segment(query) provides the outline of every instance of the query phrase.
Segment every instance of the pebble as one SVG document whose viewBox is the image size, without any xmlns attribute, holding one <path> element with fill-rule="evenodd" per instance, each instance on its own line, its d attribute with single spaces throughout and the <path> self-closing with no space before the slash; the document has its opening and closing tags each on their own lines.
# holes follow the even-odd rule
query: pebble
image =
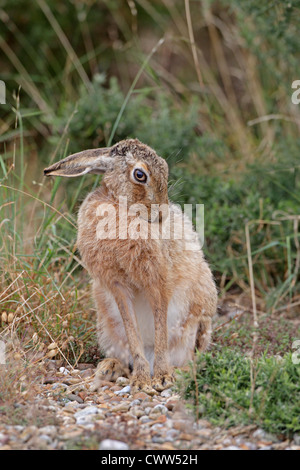
<svg viewBox="0 0 300 470">
<path fill-rule="evenodd" d="M 67 400 L 68 399 L 71 401 L 75 401 L 79 403 L 83 403 L 85 401 L 82 398 L 77 395 L 70 393 L 72 394 L 68 394 L 67 396 Z"/>
<path fill-rule="evenodd" d="M 300 446 L 300 434 L 295 434 L 293 437 L 294 441 L 296 446 Z"/>
<path fill-rule="evenodd" d="M 139 399 L 145 401 L 151 401 L 152 397 L 151 397 L 147 394 L 144 392 L 137 392 L 134 396 L 133 394 L 133 399 Z"/>
<path fill-rule="evenodd" d="M 69 389 L 68 388 L 68 385 L 58 382 L 60 383 L 53 383 L 51 388 L 54 390 L 60 389 L 65 390 Z"/>
<path fill-rule="evenodd" d="M 131 389 L 130 385 L 126 385 L 125 387 L 120 390 L 114 391 L 114 394 L 118 396 L 123 396 L 121 395 L 129 394 Z"/>
<path fill-rule="evenodd" d="M 178 400 L 177 400 L 170 398 L 166 401 L 166 405 L 165 405 L 168 409 L 168 410 L 172 411 L 178 403 Z"/>
<path fill-rule="evenodd" d="M 100 411 L 98 407 L 94 406 L 88 406 L 75 413 L 74 417 L 76 418 L 81 416 L 85 416 L 92 415 L 100 413 Z"/>
<path fill-rule="evenodd" d="M 152 441 L 153 443 L 157 443 L 161 444 L 165 442 L 165 439 L 163 437 L 157 436 L 153 436 Z"/>
<path fill-rule="evenodd" d="M 171 442 L 178 437 L 179 433 L 179 431 L 174 429 L 169 429 L 166 433 L 165 438 L 166 436 L 166 441 L 170 441 Z"/>
<path fill-rule="evenodd" d="M 168 398 L 170 398 L 172 395 L 172 389 L 166 389 L 161 392 L 161 397 Z"/>
<path fill-rule="evenodd" d="M 64 410 L 64 412 L 71 413 L 75 413 L 75 412 L 79 407 L 80 409 L 79 403 L 76 401 L 67 401 L 69 402 L 65 403 Z"/>
<path fill-rule="evenodd" d="M 2 446 L 6 445 L 9 441 L 9 437 L 6 435 L 2 433 L 0 433 L 0 446 Z"/>
<path fill-rule="evenodd" d="M 145 410 L 141 407 L 137 405 L 136 406 L 132 406 L 130 409 L 130 413 L 137 418 L 141 418 L 140 417 L 145 415 Z"/>
<path fill-rule="evenodd" d="M 138 405 L 142 404 L 141 403 L 141 400 L 137 399 L 136 399 L 132 401 L 131 404 L 132 407 Z"/>
<path fill-rule="evenodd" d="M 110 439 L 106 439 L 102 441 L 99 446 L 99 450 L 117 450 L 121 451 L 125 450 L 129 450 L 129 446 L 124 442 Z"/>
<path fill-rule="evenodd" d="M 117 385 L 114 385 L 110 387 L 110 391 L 114 392 L 117 391 L 121 391 L 122 388 L 121 387 Z"/>
<path fill-rule="evenodd" d="M 130 404 L 127 402 L 123 402 L 111 408 L 111 412 L 125 412 L 129 410 Z"/>
<path fill-rule="evenodd" d="M 271 434 L 266 432 L 260 428 L 255 431 L 254 431 L 252 436 L 257 439 L 261 441 L 269 441 L 274 442 L 276 441 L 276 437 Z"/>
<path fill-rule="evenodd" d="M 53 441 L 52 437 L 48 436 L 50 435 L 44 434 L 40 434 L 39 437 L 40 440 L 45 441 L 45 443 L 49 443 L 49 444 Z"/>
<path fill-rule="evenodd" d="M 46 426 L 39 428 L 39 432 L 43 435 L 47 435 L 48 436 L 53 437 L 57 434 L 57 430 L 56 426 L 52 425 L 47 425 L 49 426 Z"/>
<path fill-rule="evenodd" d="M 154 407 L 152 411 L 152 413 L 166 414 L 165 415 L 168 413 L 168 408 L 165 406 L 161 404 L 159 404 L 155 406 Z"/>
<path fill-rule="evenodd" d="M 203 428 L 205 429 L 200 429 L 197 434 L 198 434 L 199 437 L 204 438 L 205 438 L 205 439 L 210 437 L 212 433 L 212 430 L 208 428 L 209 429 L 207 429 Z"/>
<path fill-rule="evenodd" d="M 79 374 L 81 378 L 86 379 L 92 377 L 94 375 L 95 371 L 93 368 L 91 368 L 81 371 L 79 371 Z"/>
<path fill-rule="evenodd" d="M 77 421 L 72 417 L 68 416 L 64 416 L 60 419 L 62 419 L 62 422 L 64 426 L 66 426 L 74 424 Z"/>
<path fill-rule="evenodd" d="M 141 416 L 139 420 L 139 422 L 144 424 L 146 423 L 150 423 L 152 421 L 148 416 L 144 415 L 145 416 Z"/>
<path fill-rule="evenodd" d="M 86 425 L 87 424 L 93 423 L 95 417 L 97 417 L 97 419 L 104 419 L 105 416 L 102 410 L 101 410 L 95 406 L 89 406 L 79 411 L 74 414 L 74 417 L 76 421 L 76 424 Z"/>
<path fill-rule="evenodd" d="M 143 414 L 148 415 L 151 413 L 152 409 L 151 407 L 147 406 L 148 407 L 145 407 L 144 411 L 145 413 Z"/>
</svg>

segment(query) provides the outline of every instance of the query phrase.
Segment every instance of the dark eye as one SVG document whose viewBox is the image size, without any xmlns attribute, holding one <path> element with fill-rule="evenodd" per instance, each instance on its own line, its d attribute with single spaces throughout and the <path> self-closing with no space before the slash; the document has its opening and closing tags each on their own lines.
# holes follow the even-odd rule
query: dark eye
<svg viewBox="0 0 300 470">
<path fill-rule="evenodd" d="M 135 171 L 134 169 L 134 178 L 139 182 L 145 183 L 147 180 L 147 175 L 141 170 L 140 169 L 136 169 Z"/>
</svg>

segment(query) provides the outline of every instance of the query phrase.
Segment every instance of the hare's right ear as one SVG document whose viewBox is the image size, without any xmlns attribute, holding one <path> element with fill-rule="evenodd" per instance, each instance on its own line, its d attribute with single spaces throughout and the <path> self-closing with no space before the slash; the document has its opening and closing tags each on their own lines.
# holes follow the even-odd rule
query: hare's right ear
<svg viewBox="0 0 300 470">
<path fill-rule="evenodd" d="M 87 174 L 87 173 L 102 174 L 113 167 L 114 158 L 110 156 L 110 148 L 95 149 L 87 150 L 71 155 L 52 165 L 44 170 L 44 175 L 49 176 L 54 176 L 75 177 Z"/>
</svg>

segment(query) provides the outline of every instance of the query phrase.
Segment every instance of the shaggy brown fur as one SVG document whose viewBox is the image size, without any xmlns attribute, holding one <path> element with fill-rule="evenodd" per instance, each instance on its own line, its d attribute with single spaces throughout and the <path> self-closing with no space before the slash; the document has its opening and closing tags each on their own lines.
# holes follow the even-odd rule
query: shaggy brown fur
<svg viewBox="0 0 300 470">
<path fill-rule="evenodd" d="M 118 375 L 127 374 L 130 367 L 133 371 L 131 377 L 132 390 L 143 390 L 149 393 L 169 387 L 173 382 L 172 367 L 183 367 L 193 356 L 195 345 L 203 351 L 208 346 L 211 334 L 211 319 L 216 310 L 217 292 L 211 272 L 203 256 L 198 240 L 191 223 L 177 206 L 169 202 L 167 189 L 168 171 L 167 163 L 150 148 L 134 138 L 120 142 L 108 149 L 89 150 L 70 156 L 45 170 L 46 175 L 75 176 L 87 173 L 105 173 L 101 186 L 87 196 L 80 209 L 78 219 L 78 247 L 83 261 L 93 280 L 94 295 L 98 314 L 98 327 L 100 347 L 111 357 L 99 364 L 98 377 L 115 380 Z M 143 239 L 130 237 L 130 225 L 142 224 L 149 232 Z M 167 214 L 151 219 L 151 208 L 152 204 L 167 205 Z M 99 238 L 99 224 L 105 217 L 108 238 Z M 147 176 L 146 182 L 137 182 L 133 176 L 136 169 L 142 170 Z M 170 235 L 168 239 L 161 236 L 168 221 L 170 225 Z M 136 211 L 136 204 L 142 204 L 146 209 L 146 215 Z M 125 232 L 121 221 L 124 214 L 128 222 Z M 127 206 L 121 207 L 120 196 L 127 198 Z M 150 236 L 153 228 L 159 236 Z M 184 237 L 180 236 L 184 220 Z"/>
</svg>

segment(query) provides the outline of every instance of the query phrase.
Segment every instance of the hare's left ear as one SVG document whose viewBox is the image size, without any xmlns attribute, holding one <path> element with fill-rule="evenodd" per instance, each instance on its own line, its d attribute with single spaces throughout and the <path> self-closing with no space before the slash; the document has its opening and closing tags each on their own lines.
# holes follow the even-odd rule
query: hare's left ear
<svg viewBox="0 0 300 470">
<path fill-rule="evenodd" d="M 110 148 L 95 149 L 87 150 L 71 155 L 52 165 L 44 170 L 44 175 L 48 176 L 52 176 L 75 177 L 84 175 L 88 173 L 98 174 L 102 174 L 113 167 L 114 158 L 110 156 Z"/>
</svg>

